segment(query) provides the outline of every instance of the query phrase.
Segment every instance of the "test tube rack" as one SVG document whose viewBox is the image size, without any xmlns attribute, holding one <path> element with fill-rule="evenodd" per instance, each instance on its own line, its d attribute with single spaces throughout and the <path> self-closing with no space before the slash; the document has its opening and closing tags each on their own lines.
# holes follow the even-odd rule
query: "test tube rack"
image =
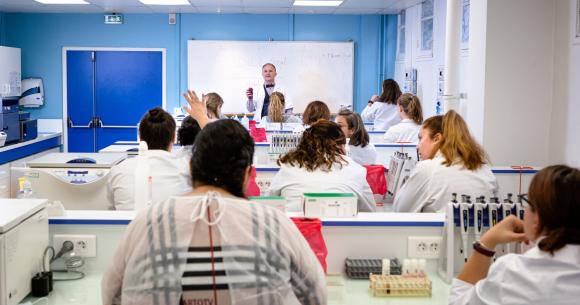
<svg viewBox="0 0 580 305">
<path fill-rule="evenodd" d="M 370 274 L 370 289 L 374 297 L 375 296 L 386 297 L 390 296 L 395 297 L 432 297 L 432 282 L 425 276 L 415 276 L 393 275 L 382 275 Z"/>
<path fill-rule="evenodd" d="M 370 274 L 381 274 L 383 269 L 382 264 L 382 259 L 354 259 L 346 258 L 345 263 L 345 270 L 347 277 L 355 279 L 369 279 Z M 397 258 L 392 258 L 394 259 L 390 259 L 390 273 L 394 275 L 400 275 L 402 272 L 402 268 L 401 264 Z"/>
</svg>

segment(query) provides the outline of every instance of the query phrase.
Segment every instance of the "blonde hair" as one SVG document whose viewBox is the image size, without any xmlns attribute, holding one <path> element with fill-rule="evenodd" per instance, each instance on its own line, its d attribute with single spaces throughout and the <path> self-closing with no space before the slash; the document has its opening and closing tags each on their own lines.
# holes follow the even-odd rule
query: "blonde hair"
<svg viewBox="0 0 580 305">
<path fill-rule="evenodd" d="M 219 119 L 219 112 L 218 114 L 220 107 L 224 104 L 223 100 L 219 94 L 212 92 L 205 95 L 206 102 L 206 106 L 209 118 L 214 118 Z"/>
<path fill-rule="evenodd" d="M 421 103 L 419 99 L 416 95 L 409 93 L 405 93 L 400 96 L 397 101 L 397 104 L 402 107 L 404 113 L 408 115 L 413 121 L 419 125 L 423 124 L 423 119 L 422 108 Z"/>
<path fill-rule="evenodd" d="M 487 156 L 483 149 L 471 135 L 466 123 L 457 112 L 451 110 L 442 116 L 440 115 L 429 118 L 423 124 L 423 128 L 429 129 L 429 137 L 434 138 L 436 134 L 441 134 L 441 140 L 438 148 L 445 157 L 444 165 L 449 166 L 455 164 L 457 159 L 460 159 L 465 167 L 470 170 L 475 170 L 479 168 L 484 164 L 488 163 Z"/>
<path fill-rule="evenodd" d="M 268 111 L 268 117 L 271 123 L 272 122 L 283 122 L 284 118 L 285 99 L 283 94 L 279 92 L 273 92 L 270 96 L 270 101 Z"/>
</svg>

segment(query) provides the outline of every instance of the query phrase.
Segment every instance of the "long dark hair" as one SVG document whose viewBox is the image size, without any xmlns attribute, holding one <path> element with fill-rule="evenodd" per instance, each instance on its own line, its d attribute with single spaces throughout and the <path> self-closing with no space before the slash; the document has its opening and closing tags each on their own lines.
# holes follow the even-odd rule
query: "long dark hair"
<svg viewBox="0 0 580 305">
<path fill-rule="evenodd" d="M 349 145 L 365 147 L 370 143 L 369 135 L 364 126 L 363 120 L 359 114 L 352 111 L 348 109 L 342 109 L 337 115 L 344 117 L 347 123 L 348 129 L 353 131 L 349 141 Z"/>
<path fill-rule="evenodd" d="M 209 185 L 221 188 L 238 197 L 245 197 L 243 187 L 245 174 L 245 170 L 252 165 L 254 152 L 254 142 L 248 131 L 238 122 L 234 120 L 219 120 L 206 125 L 202 130 L 197 137 L 193 147 L 193 151 L 190 166 L 193 188 L 205 185 Z"/>
<path fill-rule="evenodd" d="M 396 105 L 397 101 L 401 94 L 402 93 L 398 84 L 395 80 L 391 79 L 387 79 L 383 81 L 382 86 L 382 92 L 380 96 L 378 101 L 384 103 Z"/>
<path fill-rule="evenodd" d="M 176 127 L 176 123 L 172 116 L 161 108 L 157 107 L 147 111 L 140 121 L 139 128 L 139 138 L 147 143 L 148 149 L 155 150 L 167 150 L 174 139 Z"/>
<path fill-rule="evenodd" d="M 201 129 L 197 121 L 190 116 L 187 116 L 182 122 L 180 127 L 177 132 L 177 142 L 182 146 L 192 145 L 194 142 Z"/>
<path fill-rule="evenodd" d="M 313 171 L 320 168 L 324 171 L 330 171 L 335 163 L 343 164 L 347 163 L 342 156 L 343 152 L 342 147 L 346 142 L 345 135 L 336 123 L 326 120 L 320 120 L 304 131 L 302 138 L 296 149 L 282 156 L 278 161 L 278 165 L 285 164 L 289 164 L 293 166 L 304 167 L 309 171 Z"/>
<path fill-rule="evenodd" d="M 538 246 L 541 250 L 553 253 L 568 244 L 580 245 L 580 205 L 579 201 L 580 195 L 580 170 L 564 165 L 553 165 L 545 168 L 539 171 L 533 178 L 529 188 L 529 194 L 530 208 L 538 214 L 540 226 L 537 233 L 546 237 L 539 242 Z"/>
</svg>

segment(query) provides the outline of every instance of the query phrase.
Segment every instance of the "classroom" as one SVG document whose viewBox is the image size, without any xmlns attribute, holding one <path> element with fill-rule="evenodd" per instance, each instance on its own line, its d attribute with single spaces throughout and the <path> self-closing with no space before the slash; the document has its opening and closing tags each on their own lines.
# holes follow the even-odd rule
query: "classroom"
<svg viewBox="0 0 580 305">
<path fill-rule="evenodd" d="M 580 294 L 580 127 L 580 0 L 0 0 L 0 305 L 106 304 L 576 304 Z"/>
</svg>

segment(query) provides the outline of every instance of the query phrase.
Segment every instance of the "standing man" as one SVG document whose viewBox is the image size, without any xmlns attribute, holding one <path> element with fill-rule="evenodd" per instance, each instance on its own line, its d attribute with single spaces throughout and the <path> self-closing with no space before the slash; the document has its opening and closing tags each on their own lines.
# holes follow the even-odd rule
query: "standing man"
<svg viewBox="0 0 580 305">
<path fill-rule="evenodd" d="M 247 99 L 247 111 L 256 113 L 255 120 L 260 121 L 262 117 L 267 116 L 270 101 L 269 99 L 272 92 L 280 92 L 284 94 L 283 89 L 274 82 L 277 75 L 276 67 L 271 63 L 265 63 L 262 68 L 262 76 L 264 80 L 262 87 L 255 90 L 251 87 L 247 89 L 246 93 Z M 285 113 L 292 113 L 293 107 L 292 103 L 288 101 L 288 97 L 285 93 L 286 101 Z"/>
</svg>

